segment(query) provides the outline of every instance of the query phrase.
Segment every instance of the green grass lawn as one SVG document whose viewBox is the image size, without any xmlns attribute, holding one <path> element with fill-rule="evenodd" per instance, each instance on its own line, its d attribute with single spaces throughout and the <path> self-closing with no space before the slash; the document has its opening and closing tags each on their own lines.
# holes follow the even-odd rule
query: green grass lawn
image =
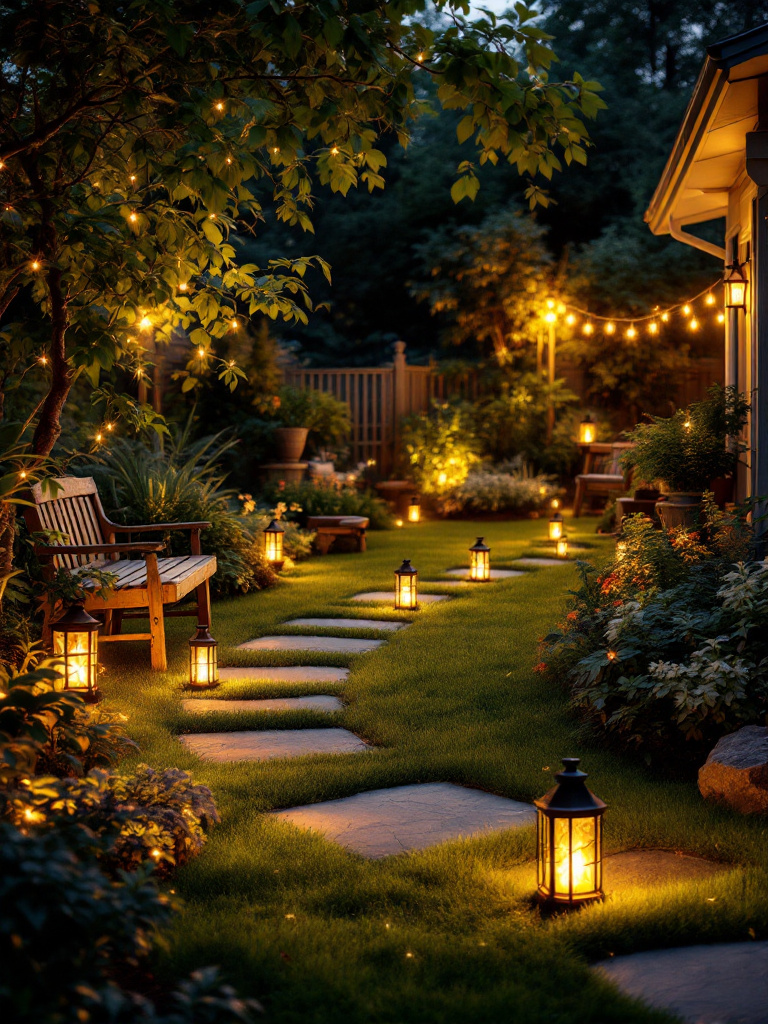
<svg viewBox="0 0 768 1024">
<path fill-rule="evenodd" d="M 103 690 L 126 714 L 142 760 L 158 766 L 178 765 L 212 788 L 223 817 L 203 853 L 172 882 L 186 903 L 157 966 L 161 977 L 215 962 L 240 992 L 260 999 L 275 1022 L 501 1022 L 563 1024 L 670 1021 L 617 994 L 586 968 L 591 959 L 649 948 L 765 936 L 768 923 L 768 826 L 704 804 L 693 781 L 670 781 L 581 737 L 560 687 L 531 670 L 538 660 L 537 640 L 557 622 L 576 568 L 539 569 L 512 580 L 451 591 L 453 599 L 406 615 L 414 625 L 387 638 L 382 649 L 357 657 L 234 651 L 234 645 L 269 632 L 315 632 L 279 626 L 286 618 L 331 614 L 371 617 L 373 607 L 348 601 L 355 592 L 392 588 L 392 572 L 404 557 L 411 557 L 423 579 L 468 562 L 466 549 L 482 531 L 492 549 L 492 566 L 501 567 L 522 554 L 549 554 L 542 520 L 504 523 L 439 522 L 369 535 L 368 553 L 311 558 L 269 591 L 215 604 L 212 633 L 220 640 L 220 664 L 349 664 L 353 669 L 346 684 L 277 685 L 226 682 L 216 693 L 220 698 L 339 693 L 348 705 L 343 712 L 188 716 L 180 709 L 191 621 L 169 620 L 169 673 L 150 673 L 146 645 L 113 645 L 107 652 Z M 426 851 L 371 863 L 325 840 L 262 814 L 270 809 L 336 798 L 371 789 L 415 782 L 449 781 L 528 802 L 551 787 L 561 756 L 581 756 L 592 787 L 610 805 L 605 821 L 606 851 L 656 846 L 696 853 L 732 864 L 734 869 L 707 881 L 617 893 L 613 898 L 570 915 L 543 919 L 530 900 L 535 886 L 534 828 L 446 844 Z M 374 753 L 226 765 L 206 764 L 187 752 L 176 738 L 180 732 L 339 724 L 375 745 Z M 594 535 L 594 519 L 568 523 L 569 540 L 586 546 L 578 556 L 603 560 L 613 549 Z M 401 615 L 379 605 L 387 618 Z"/>
</svg>

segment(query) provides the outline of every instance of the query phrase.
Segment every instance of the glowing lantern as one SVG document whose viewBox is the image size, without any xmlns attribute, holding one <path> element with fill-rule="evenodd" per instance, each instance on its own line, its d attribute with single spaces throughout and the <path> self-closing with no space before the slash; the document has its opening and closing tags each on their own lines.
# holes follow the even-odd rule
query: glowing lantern
<svg viewBox="0 0 768 1024">
<path fill-rule="evenodd" d="M 602 818 L 607 806 L 585 786 L 586 773 L 578 770 L 579 758 L 566 758 L 562 761 L 565 769 L 555 774 L 558 784 L 543 797 L 534 801 L 538 810 L 537 825 L 538 899 L 547 905 L 568 907 L 603 898 L 602 883 Z"/>
<path fill-rule="evenodd" d="M 400 567 L 395 570 L 395 599 L 394 606 L 396 610 L 414 610 L 418 608 L 417 593 L 417 571 L 411 564 L 410 559 L 405 559 Z"/>
<path fill-rule="evenodd" d="M 283 567 L 284 561 L 283 545 L 285 529 L 279 520 L 273 519 L 264 530 L 265 544 L 265 556 L 272 566 L 279 571 Z"/>
<path fill-rule="evenodd" d="M 207 624 L 198 624 L 196 635 L 189 640 L 190 658 L 189 687 L 194 688 L 212 688 L 218 685 L 217 642 L 210 634 Z"/>
<path fill-rule="evenodd" d="M 585 418 L 580 422 L 579 429 L 579 444 L 584 445 L 592 444 L 596 438 L 596 425 L 588 413 Z"/>
<path fill-rule="evenodd" d="M 485 582 L 490 581 L 490 548 L 484 544 L 484 537 L 478 537 L 476 543 L 469 548 L 470 556 L 470 563 L 469 578 L 473 581 L 481 581 Z"/>
<path fill-rule="evenodd" d="M 407 517 L 409 522 L 416 523 L 420 522 L 420 513 L 421 509 L 419 496 L 415 495 L 411 497 L 411 498 L 408 508 L 408 515 Z"/>
<path fill-rule="evenodd" d="M 742 267 L 736 260 L 727 268 L 727 275 L 724 280 L 725 304 L 726 308 L 733 309 L 746 309 L 747 280 Z"/>
<path fill-rule="evenodd" d="M 555 512 L 549 521 L 549 539 L 556 541 L 560 539 L 563 535 L 564 523 L 563 517 L 559 512 Z"/>
<path fill-rule="evenodd" d="M 77 603 L 68 609 L 64 615 L 52 624 L 53 654 L 63 661 L 63 678 L 54 684 L 56 689 L 77 693 L 90 703 L 97 703 L 101 698 L 97 684 L 98 658 L 98 631 L 101 624 L 85 610 L 82 603 Z"/>
<path fill-rule="evenodd" d="M 556 555 L 561 558 L 566 558 L 568 553 L 568 542 L 566 534 L 562 534 L 560 538 L 557 540 L 556 547 Z"/>
</svg>

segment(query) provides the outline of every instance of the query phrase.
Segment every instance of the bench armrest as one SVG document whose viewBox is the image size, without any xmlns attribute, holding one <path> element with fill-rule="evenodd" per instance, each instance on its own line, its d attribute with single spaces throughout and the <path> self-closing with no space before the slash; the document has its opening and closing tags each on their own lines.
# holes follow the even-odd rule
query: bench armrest
<svg viewBox="0 0 768 1024">
<path fill-rule="evenodd" d="M 200 521 L 202 522 L 175 523 L 122 525 L 108 522 L 109 529 L 118 532 L 155 532 L 171 530 L 201 530 L 211 527 L 211 522 Z"/>
<path fill-rule="evenodd" d="M 72 545 L 50 545 L 38 546 L 36 549 L 39 554 L 48 555 L 65 555 L 72 554 L 83 555 L 93 553 L 157 553 L 163 551 L 166 545 L 161 541 L 149 541 L 147 542 L 131 542 L 119 544 L 104 543 L 100 544 Z"/>
</svg>

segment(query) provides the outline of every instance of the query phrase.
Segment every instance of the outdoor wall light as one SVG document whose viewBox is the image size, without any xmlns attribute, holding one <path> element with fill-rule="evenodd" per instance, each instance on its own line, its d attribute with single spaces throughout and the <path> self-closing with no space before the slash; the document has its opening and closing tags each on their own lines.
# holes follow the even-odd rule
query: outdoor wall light
<svg viewBox="0 0 768 1024">
<path fill-rule="evenodd" d="M 580 423 L 579 428 L 579 445 L 591 445 L 596 439 L 596 424 L 588 413 Z"/>
<path fill-rule="evenodd" d="M 217 660 L 217 641 L 209 634 L 208 624 L 198 624 L 196 635 L 189 639 L 190 659 L 188 687 L 206 689 L 215 687 L 219 684 Z"/>
<path fill-rule="evenodd" d="M 265 544 L 265 555 L 267 560 L 278 572 L 282 567 L 284 563 L 283 545 L 284 535 L 284 528 L 279 520 L 273 519 L 264 530 Z"/>
<path fill-rule="evenodd" d="M 56 621 L 52 623 L 53 655 L 63 661 L 63 676 L 54 685 L 55 689 L 77 693 L 88 703 L 96 703 L 102 698 L 97 685 L 98 661 L 98 631 L 101 623 L 84 610 L 82 601 L 73 605 Z"/>
<path fill-rule="evenodd" d="M 725 307 L 731 309 L 746 309 L 746 305 L 748 281 L 744 272 L 745 264 L 740 264 L 736 260 L 726 268 L 726 275 L 724 279 L 724 285 Z"/>
<path fill-rule="evenodd" d="M 602 899 L 602 818 L 607 806 L 585 786 L 586 773 L 578 770 L 579 758 L 563 758 L 564 769 L 554 775 L 558 784 L 543 797 L 534 801 L 537 808 L 537 832 L 538 898 L 540 902 L 551 907 L 574 907 L 586 902 Z"/>
<path fill-rule="evenodd" d="M 473 581 L 481 581 L 485 582 L 490 581 L 491 577 L 490 572 L 490 548 L 484 544 L 484 537 L 478 537 L 476 543 L 469 548 L 470 556 L 470 560 L 469 579 Z"/>
<path fill-rule="evenodd" d="M 558 512 L 555 512 L 549 521 L 549 539 L 556 541 L 560 539 L 563 533 L 564 525 L 563 515 Z"/>
<path fill-rule="evenodd" d="M 418 609 L 417 592 L 417 582 L 418 574 L 416 569 L 411 564 L 410 559 L 405 559 L 400 567 L 395 570 L 395 597 L 394 606 L 396 610 L 414 610 Z"/>
<path fill-rule="evenodd" d="M 567 558 L 568 550 L 568 540 L 566 534 L 562 534 L 556 543 L 556 553 L 559 558 Z"/>
<path fill-rule="evenodd" d="M 417 494 L 411 497 L 408 509 L 408 522 L 415 523 L 420 522 L 421 512 L 420 498 Z"/>
</svg>

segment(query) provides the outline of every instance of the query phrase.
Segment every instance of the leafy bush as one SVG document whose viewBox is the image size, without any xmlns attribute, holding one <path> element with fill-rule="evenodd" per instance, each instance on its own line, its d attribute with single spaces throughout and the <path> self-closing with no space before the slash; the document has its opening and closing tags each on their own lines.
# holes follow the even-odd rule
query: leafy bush
<svg viewBox="0 0 768 1024">
<path fill-rule="evenodd" d="M 136 977 L 152 947 L 157 930 L 168 923 L 176 905 L 143 872 L 123 873 L 116 879 L 108 877 L 96 861 L 89 859 L 89 846 L 72 847 L 72 834 L 63 835 L 54 828 L 31 836 L 8 824 L 0 823 L 0 1014 L 15 1024 L 64 1024 L 71 1021 L 87 1021 L 96 1024 L 134 1024 L 138 1019 L 153 1024 L 224 1024 L 249 1021 L 258 1004 L 236 999 L 230 989 L 219 988 L 216 973 L 210 969 L 196 974 L 171 994 L 168 1014 L 147 999 L 120 985 L 120 975 Z"/>
<path fill-rule="evenodd" d="M 522 460 L 496 466 L 482 465 L 473 467 L 462 484 L 448 491 L 441 499 L 442 510 L 448 514 L 495 512 L 512 512 L 520 515 L 542 508 L 557 492 L 557 486 L 547 477 L 534 474 Z"/>
<path fill-rule="evenodd" d="M 679 741 L 689 740 L 688 754 L 698 756 L 722 734 L 743 724 L 762 720 L 768 710 L 768 563 L 746 561 L 750 540 L 745 508 L 735 513 L 722 513 L 709 497 L 705 502 L 703 531 L 656 531 L 643 517 L 632 517 L 625 525 L 626 551 L 620 560 L 600 571 L 581 562 L 581 585 L 574 595 L 564 623 L 546 638 L 540 670 L 568 681 L 575 706 L 595 730 L 625 747 L 641 750 L 647 759 L 686 760 Z"/>
<path fill-rule="evenodd" d="M 386 503 L 367 490 L 360 491 L 352 485 L 338 483 L 334 480 L 319 479 L 315 481 L 302 481 L 298 483 L 287 483 L 278 482 L 268 485 L 263 492 L 263 498 L 268 501 L 277 501 L 289 507 L 283 519 L 286 524 L 292 520 L 304 526 L 309 516 L 323 515 L 368 516 L 371 529 L 388 529 L 391 525 L 391 516 Z"/>
<path fill-rule="evenodd" d="M 688 410 L 679 410 L 670 418 L 654 417 L 650 424 L 639 424 L 627 437 L 636 446 L 623 456 L 624 465 L 634 468 L 637 478 L 648 483 L 663 482 L 668 492 L 703 492 L 713 479 L 734 472 L 743 444 L 735 440 L 745 424 L 749 406 L 734 386 L 716 385 L 709 389 L 706 400 L 692 404 Z"/>
<path fill-rule="evenodd" d="M 286 558 L 295 562 L 308 556 L 311 552 L 314 533 L 301 528 L 298 523 L 287 517 L 299 514 L 303 511 L 300 503 L 277 501 L 272 509 L 259 508 L 251 494 L 241 494 L 237 496 L 242 503 L 241 513 L 245 527 L 251 537 L 254 544 L 264 546 L 263 531 L 275 518 L 281 522 L 284 528 L 283 548 Z"/>
<path fill-rule="evenodd" d="M 434 498 L 438 504 L 444 496 L 464 483 L 471 468 L 480 462 L 481 443 L 475 432 L 470 407 L 463 405 L 433 403 L 428 414 L 417 414 L 404 419 L 402 429 L 402 447 L 413 477 L 421 493 Z"/>
</svg>

